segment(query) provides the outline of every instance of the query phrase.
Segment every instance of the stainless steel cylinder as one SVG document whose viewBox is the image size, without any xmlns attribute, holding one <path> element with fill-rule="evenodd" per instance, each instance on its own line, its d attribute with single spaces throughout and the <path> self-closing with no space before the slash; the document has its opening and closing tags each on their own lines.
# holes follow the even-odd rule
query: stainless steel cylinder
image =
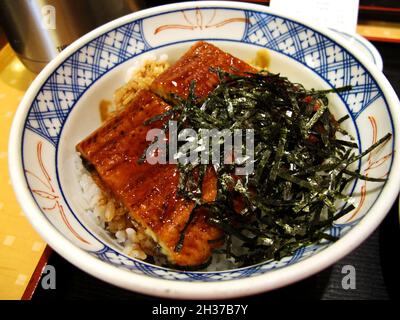
<svg viewBox="0 0 400 320">
<path fill-rule="evenodd" d="M 62 50 L 76 39 L 93 29 L 109 21 L 132 12 L 144 8 L 145 1 L 137 0 L 0 0 L 0 22 L 11 46 L 25 65 L 33 72 L 38 72 L 53 58 Z"/>
</svg>

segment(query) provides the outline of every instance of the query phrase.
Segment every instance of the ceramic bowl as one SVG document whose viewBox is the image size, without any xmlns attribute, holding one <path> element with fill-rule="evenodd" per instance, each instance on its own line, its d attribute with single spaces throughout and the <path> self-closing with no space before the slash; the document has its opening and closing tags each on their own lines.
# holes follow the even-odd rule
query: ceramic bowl
<svg viewBox="0 0 400 320">
<path fill-rule="evenodd" d="M 335 32 L 315 27 L 307 23 L 288 18 L 263 6 L 235 2 L 212 1 L 172 4 L 134 13 L 111 22 L 85 35 L 61 52 L 37 77 L 28 90 L 16 113 L 10 136 L 9 159 L 12 183 L 21 206 L 35 229 L 52 248 L 73 264 L 90 274 L 114 285 L 145 294 L 173 298 L 231 298 L 258 293 L 284 286 L 321 271 L 353 250 L 374 231 L 390 208 L 399 191 L 399 155 L 394 151 L 399 149 L 399 102 L 392 88 L 381 72 L 358 50 Z M 215 272 L 183 272 L 155 266 L 127 256 L 112 238 L 92 223 L 82 203 L 82 193 L 75 175 L 72 160 L 75 144 L 100 125 L 98 106 L 101 99 L 111 99 L 114 90 L 124 83 L 126 72 L 137 60 L 150 55 L 160 55 L 166 53 L 171 60 L 175 59 L 197 40 L 206 40 L 245 60 L 252 60 L 259 49 L 266 48 L 270 54 L 270 70 L 286 76 L 293 81 L 302 83 L 308 88 L 329 88 L 352 84 L 353 90 L 331 95 L 332 111 L 337 116 L 350 115 L 346 128 L 353 134 L 362 151 L 389 131 L 394 138 L 357 165 L 361 173 L 376 177 L 388 176 L 386 183 L 375 183 L 356 180 L 347 191 L 354 196 L 356 209 L 337 221 L 327 233 L 341 238 L 333 243 L 321 243 L 298 249 L 294 254 L 279 261 L 269 261 L 245 268 Z"/>
</svg>

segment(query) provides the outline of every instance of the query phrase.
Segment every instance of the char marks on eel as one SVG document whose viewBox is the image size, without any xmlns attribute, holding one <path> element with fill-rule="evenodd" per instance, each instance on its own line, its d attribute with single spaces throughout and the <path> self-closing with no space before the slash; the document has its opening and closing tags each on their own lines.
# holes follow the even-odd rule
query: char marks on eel
<svg viewBox="0 0 400 320">
<path fill-rule="evenodd" d="M 178 266 L 197 266 L 209 261 L 213 249 L 219 244 L 215 240 L 220 238 L 222 233 L 219 229 L 206 223 L 204 208 L 200 209 L 186 231 L 181 251 L 175 250 L 182 230 L 185 226 L 195 203 L 183 199 L 178 195 L 179 173 L 176 164 L 159 164 L 137 163 L 149 144 L 146 140 L 147 131 L 153 128 L 161 128 L 166 120 L 157 121 L 150 124 L 143 124 L 147 120 L 168 110 L 171 106 L 161 98 L 167 99 L 174 93 L 186 99 L 192 81 L 196 81 L 196 95 L 204 99 L 218 84 L 218 75 L 209 68 L 218 68 L 224 71 L 233 73 L 256 72 L 253 67 L 206 42 L 197 42 L 174 64 L 155 79 L 151 86 L 151 91 L 141 90 L 127 107 L 105 123 L 98 129 L 78 144 L 76 148 L 82 158 L 94 168 L 95 181 L 105 193 L 119 201 L 128 211 L 131 218 L 139 225 L 143 232 L 157 244 L 162 254 L 166 256 L 169 262 Z M 207 169 L 203 182 L 202 193 L 205 201 L 213 201 L 217 193 L 217 179 L 214 170 L 211 166 Z"/>
</svg>

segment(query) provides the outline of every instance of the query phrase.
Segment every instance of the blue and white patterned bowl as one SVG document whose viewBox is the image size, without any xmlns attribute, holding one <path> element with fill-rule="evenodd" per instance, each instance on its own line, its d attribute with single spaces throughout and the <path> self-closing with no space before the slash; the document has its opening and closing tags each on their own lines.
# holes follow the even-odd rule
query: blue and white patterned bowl
<svg viewBox="0 0 400 320">
<path fill-rule="evenodd" d="M 395 173 L 400 171 L 398 154 L 394 151 L 399 149 L 399 102 L 392 88 L 381 72 L 343 39 L 332 31 L 320 29 L 275 13 L 262 6 L 233 2 L 210 1 L 174 4 L 141 11 L 106 24 L 81 38 L 68 47 L 41 72 L 29 89 L 19 107 L 12 127 L 9 150 L 10 173 L 18 199 L 32 224 L 50 246 L 73 264 L 96 277 L 121 287 L 151 295 L 180 298 L 225 298 L 249 295 L 283 286 L 311 275 L 327 267 L 354 249 L 376 228 L 390 208 L 399 190 L 399 180 Z M 75 144 L 101 124 L 97 109 L 100 99 L 110 99 L 114 90 L 123 83 L 126 70 L 138 59 L 146 55 L 167 53 L 171 58 L 176 58 L 198 39 L 210 41 L 239 57 L 248 60 L 254 57 L 259 48 L 268 48 L 271 54 L 270 70 L 288 76 L 291 80 L 300 82 L 309 88 L 328 88 L 352 84 L 353 90 L 332 96 L 332 112 L 340 116 L 348 113 L 351 117 L 347 125 L 363 150 L 389 131 L 393 134 L 393 139 L 358 165 L 362 173 L 378 177 L 389 175 L 385 184 L 356 181 L 349 190 L 354 196 L 357 209 L 336 222 L 328 232 L 341 238 L 335 243 L 314 245 L 299 249 L 293 256 L 240 269 L 217 272 L 182 272 L 159 267 L 133 259 L 123 254 L 120 247 L 106 235 L 90 224 L 81 201 L 82 195 L 73 173 L 72 156 Z"/>
<path fill-rule="evenodd" d="M 354 46 L 361 51 L 359 52 L 377 66 L 377 68 L 381 71 L 383 70 L 383 63 L 382 58 L 379 52 L 373 44 L 365 38 L 360 35 L 356 33 L 351 34 L 349 33 L 345 33 L 341 31 L 333 30 L 349 41 L 349 45 Z"/>
</svg>

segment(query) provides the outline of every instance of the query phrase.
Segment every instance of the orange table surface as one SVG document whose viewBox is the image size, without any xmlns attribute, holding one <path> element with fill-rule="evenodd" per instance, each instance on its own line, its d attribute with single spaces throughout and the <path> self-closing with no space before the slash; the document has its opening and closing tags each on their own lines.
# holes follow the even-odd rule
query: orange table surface
<svg viewBox="0 0 400 320">
<path fill-rule="evenodd" d="M 29 298 L 30 293 L 26 294 L 27 288 L 32 289 L 31 279 L 46 248 L 46 244 L 32 228 L 16 200 L 9 176 L 8 169 L 8 139 L 13 117 L 26 90 L 36 76 L 26 69 L 18 59 L 8 44 L 0 50 L 0 299 L 14 299 Z"/>
</svg>

